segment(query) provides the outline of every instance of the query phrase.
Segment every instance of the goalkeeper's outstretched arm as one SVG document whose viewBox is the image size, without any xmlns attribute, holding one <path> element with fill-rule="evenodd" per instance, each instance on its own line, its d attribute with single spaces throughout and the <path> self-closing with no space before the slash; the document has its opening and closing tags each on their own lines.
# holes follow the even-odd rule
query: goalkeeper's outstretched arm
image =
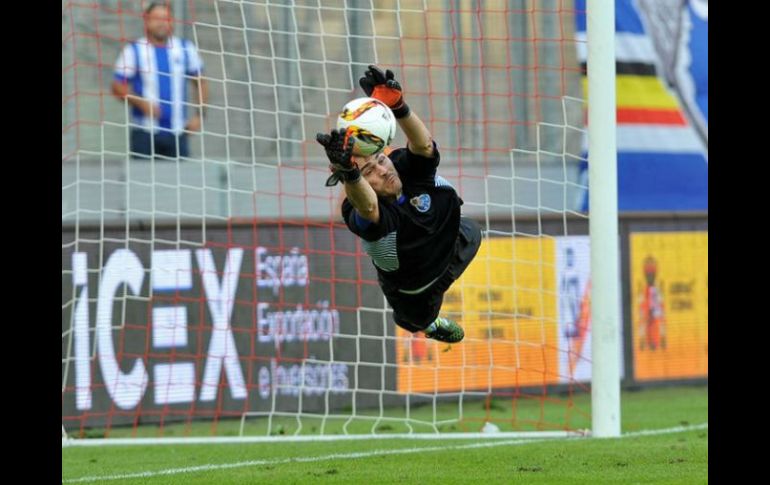
<svg viewBox="0 0 770 485">
<path fill-rule="evenodd" d="M 345 191 L 348 199 L 360 216 L 377 224 L 380 218 L 378 200 L 375 192 L 365 178 L 361 177 L 358 180 L 344 183 Z"/>
<path fill-rule="evenodd" d="M 406 117 L 397 119 L 399 125 L 404 132 L 408 140 L 408 148 L 412 153 L 426 157 L 430 157 L 433 153 L 433 142 L 432 135 L 419 117 L 412 111 Z"/>
<path fill-rule="evenodd" d="M 370 184 L 362 177 L 358 165 L 354 162 L 352 152 L 354 143 L 349 137 L 345 129 L 333 130 L 328 134 L 318 133 L 316 137 L 317 141 L 323 146 L 330 161 L 330 167 L 333 173 L 326 185 L 333 185 L 343 180 L 346 193 L 348 199 L 360 216 L 378 224 L 380 217 L 377 196 Z"/>
<path fill-rule="evenodd" d="M 408 140 L 408 148 L 413 154 L 429 157 L 433 154 L 433 139 L 427 128 L 417 115 L 413 113 L 405 102 L 400 83 L 396 81 L 394 73 L 390 70 L 383 71 L 374 65 L 370 65 L 364 76 L 359 79 L 359 83 L 366 95 L 381 101 L 391 108 L 401 128 L 404 132 Z"/>
</svg>

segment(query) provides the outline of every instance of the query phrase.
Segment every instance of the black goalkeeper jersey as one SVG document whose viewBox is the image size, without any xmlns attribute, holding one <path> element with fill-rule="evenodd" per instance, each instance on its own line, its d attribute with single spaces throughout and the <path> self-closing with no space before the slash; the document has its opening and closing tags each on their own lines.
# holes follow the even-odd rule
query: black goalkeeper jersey
<svg viewBox="0 0 770 485">
<path fill-rule="evenodd" d="M 401 290 L 414 291 L 425 287 L 442 275 L 453 257 L 460 223 L 460 207 L 463 203 L 454 188 L 445 179 L 435 174 L 441 156 L 435 144 L 432 157 L 423 157 L 412 153 L 406 148 L 396 149 L 389 155 L 402 181 L 402 195 L 396 202 L 389 202 L 383 198 L 378 198 L 380 218 L 378 224 L 361 218 L 347 199 L 343 200 L 342 215 L 350 230 L 362 239 L 363 248 L 371 258 L 382 280 L 390 286 Z"/>
</svg>

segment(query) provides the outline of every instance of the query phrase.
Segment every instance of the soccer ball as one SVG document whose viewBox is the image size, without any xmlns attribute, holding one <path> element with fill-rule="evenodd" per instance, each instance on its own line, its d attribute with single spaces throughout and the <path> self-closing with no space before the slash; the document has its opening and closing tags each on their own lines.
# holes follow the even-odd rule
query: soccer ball
<svg viewBox="0 0 770 485">
<path fill-rule="evenodd" d="M 362 97 L 348 102 L 343 108 L 337 120 L 337 129 L 343 128 L 348 131 L 349 136 L 357 138 L 353 150 L 353 154 L 361 156 L 368 156 L 378 153 L 391 143 L 396 133 L 396 124 L 395 117 L 390 109 L 382 102 L 374 98 Z"/>
</svg>

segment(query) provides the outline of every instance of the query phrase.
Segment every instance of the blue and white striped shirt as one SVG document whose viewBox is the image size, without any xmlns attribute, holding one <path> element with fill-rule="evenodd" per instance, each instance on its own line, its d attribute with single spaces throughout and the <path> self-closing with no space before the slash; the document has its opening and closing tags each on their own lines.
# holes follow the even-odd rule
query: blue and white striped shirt
<svg viewBox="0 0 770 485">
<path fill-rule="evenodd" d="M 131 124 L 150 132 L 165 130 L 178 134 L 182 132 L 187 121 L 188 87 L 188 80 L 202 73 L 203 63 L 194 44 L 187 40 L 171 36 L 165 46 L 155 46 L 144 37 L 125 46 L 116 62 L 114 77 L 117 81 L 130 83 L 134 93 L 160 106 L 161 114 L 159 119 L 153 119 L 144 115 L 139 109 L 131 107 Z"/>
</svg>

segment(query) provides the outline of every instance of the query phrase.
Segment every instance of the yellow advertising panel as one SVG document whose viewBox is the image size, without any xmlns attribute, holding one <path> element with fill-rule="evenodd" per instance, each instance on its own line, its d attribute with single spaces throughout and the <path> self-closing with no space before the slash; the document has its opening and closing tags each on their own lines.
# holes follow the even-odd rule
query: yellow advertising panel
<svg viewBox="0 0 770 485">
<path fill-rule="evenodd" d="M 632 233 L 630 239 L 631 290 L 634 375 L 637 380 L 677 379 L 708 376 L 708 233 L 704 231 L 691 232 L 668 232 Z"/>
<path fill-rule="evenodd" d="M 398 364 L 397 385 L 398 392 L 447 392 L 463 390 L 482 390 L 501 387 L 532 386 L 559 382 L 559 375 L 554 259 L 554 240 L 550 238 L 493 238 L 484 240 L 475 259 L 445 295 L 441 315 L 458 320 L 465 330 L 466 336 L 462 343 L 451 346 L 427 339 L 420 333 L 413 335 L 399 328 L 396 355 Z"/>
</svg>

